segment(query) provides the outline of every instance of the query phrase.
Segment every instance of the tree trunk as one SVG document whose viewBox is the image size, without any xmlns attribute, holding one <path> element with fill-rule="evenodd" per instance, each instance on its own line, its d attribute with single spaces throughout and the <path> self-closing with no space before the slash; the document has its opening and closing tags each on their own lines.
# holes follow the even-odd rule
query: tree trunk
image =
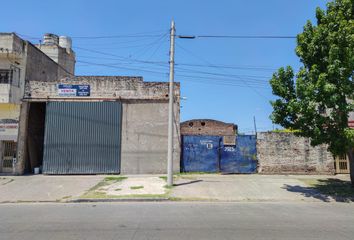
<svg viewBox="0 0 354 240">
<path fill-rule="evenodd" d="M 351 185 L 353 189 L 354 187 L 354 155 L 353 148 L 349 150 L 348 153 L 349 163 L 350 167 L 350 171 Z"/>
</svg>

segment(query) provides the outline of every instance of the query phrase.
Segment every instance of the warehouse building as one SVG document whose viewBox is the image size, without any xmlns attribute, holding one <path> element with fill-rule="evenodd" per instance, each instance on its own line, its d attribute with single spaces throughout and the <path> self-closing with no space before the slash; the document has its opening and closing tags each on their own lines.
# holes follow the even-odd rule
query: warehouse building
<svg viewBox="0 0 354 240">
<path fill-rule="evenodd" d="M 26 85 L 21 112 L 19 140 L 24 143 L 24 147 L 19 149 L 15 172 L 21 174 L 43 165 L 43 174 L 114 174 L 165 173 L 167 168 L 166 161 L 167 157 L 168 95 L 168 82 L 144 82 L 142 77 L 129 77 L 115 76 L 111 77 L 99 76 L 79 76 L 66 78 L 56 81 L 29 81 Z M 178 133 L 179 125 L 179 84 L 175 83 L 175 98 L 174 171 L 179 172 L 179 137 Z"/>
</svg>

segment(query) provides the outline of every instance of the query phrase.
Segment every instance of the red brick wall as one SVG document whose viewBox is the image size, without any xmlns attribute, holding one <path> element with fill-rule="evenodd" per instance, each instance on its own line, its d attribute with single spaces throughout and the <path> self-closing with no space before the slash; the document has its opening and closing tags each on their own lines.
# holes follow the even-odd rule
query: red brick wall
<svg viewBox="0 0 354 240">
<path fill-rule="evenodd" d="M 204 119 L 195 119 L 197 120 L 192 120 L 184 122 L 180 124 L 181 130 L 181 135 L 209 135 L 216 136 L 235 135 L 237 131 L 237 126 L 234 124 L 226 123 L 214 120 Z"/>
</svg>

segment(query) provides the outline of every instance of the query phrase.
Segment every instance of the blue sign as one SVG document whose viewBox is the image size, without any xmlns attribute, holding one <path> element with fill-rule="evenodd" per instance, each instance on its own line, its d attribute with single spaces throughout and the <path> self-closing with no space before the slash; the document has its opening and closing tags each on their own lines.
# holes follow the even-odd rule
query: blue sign
<svg viewBox="0 0 354 240">
<path fill-rule="evenodd" d="M 83 97 L 90 96 L 90 85 L 80 85 L 62 84 L 58 84 L 58 95 L 61 96 L 74 96 Z"/>
</svg>

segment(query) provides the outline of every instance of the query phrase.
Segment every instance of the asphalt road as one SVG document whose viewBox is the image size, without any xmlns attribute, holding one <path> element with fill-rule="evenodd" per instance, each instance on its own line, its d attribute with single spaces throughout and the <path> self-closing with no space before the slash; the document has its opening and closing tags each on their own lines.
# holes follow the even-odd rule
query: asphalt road
<svg viewBox="0 0 354 240">
<path fill-rule="evenodd" d="M 90 204 L 0 204 L 0 240 L 22 239 L 51 240 L 60 239 L 66 240 L 77 239 L 195 239 L 300 239 L 354 239 L 354 204 L 338 203 L 194 203 L 169 202 L 165 203 L 112 203 Z"/>
</svg>

